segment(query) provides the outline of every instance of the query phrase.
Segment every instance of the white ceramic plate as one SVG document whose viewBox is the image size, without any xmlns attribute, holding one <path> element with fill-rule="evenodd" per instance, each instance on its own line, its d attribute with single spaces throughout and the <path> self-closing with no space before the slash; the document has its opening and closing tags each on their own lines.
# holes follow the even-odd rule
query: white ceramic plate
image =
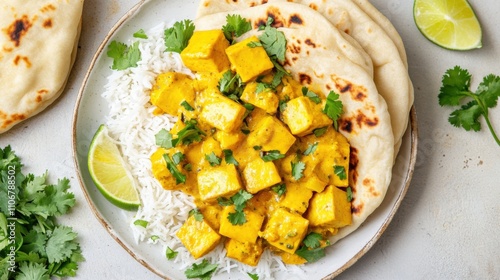
<svg viewBox="0 0 500 280">
<path fill-rule="evenodd" d="M 139 29 L 147 30 L 157 25 L 161 21 L 167 21 L 193 18 L 199 1 L 167 0 L 152 0 L 140 2 L 120 20 L 110 32 L 98 50 L 92 62 L 80 91 L 74 114 L 73 135 L 73 147 L 75 160 L 79 177 L 83 191 L 92 210 L 97 218 L 119 244 L 138 261 L 146 267 L 163 278 L 178 279 L 185 279 L 184 272 L 179 270 L 174 263 L 166 261 L 163 251 L 160 246 L 149 245 L 144 243 L 139 245 L 135 243 L 129 223 L 133 216 L 132 212 L 123 211 L 108 202 L 98 191 L 92 181 L 87 168 L 87 152 L 92 137 L 100 124 L 104 122 L 109 109 L 107 103 L 101 96 L 102 90 L 107 82 L 106 77 L 111 74 L 110 59 L 106 57 L 106 47 L 113 40 L 125 42 Z M 331 278 L 339 274 L 353 264 L 371 248 L 388 226 L 408 189 L 416 159 L 417 136 L 416 114 L 414 108 L 410 115 L 409 128 L 403 139 L 401 148 L 393 172 L 393 178 L 387 194 L 382 204 L 364 223 L 360 228 L 328 249 L 326 257 L 317 262 L 304 266 L 304 270 L 310 279 Z M 297 279 L 296 275 L 288 275 L 283 272 L 275 276 L 280 279 Z M 227 279 L 228 275 L 221 275 L 213 279 Z M 241 279 L 241 275 L 237 273 L 230 278 Z"/>
</svg>

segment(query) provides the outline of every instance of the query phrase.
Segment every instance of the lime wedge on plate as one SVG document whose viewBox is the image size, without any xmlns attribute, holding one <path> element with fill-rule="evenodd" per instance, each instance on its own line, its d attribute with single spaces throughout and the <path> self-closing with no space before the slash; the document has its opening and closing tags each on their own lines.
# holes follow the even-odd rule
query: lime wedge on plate
<svg viewBox="0 0 500 280">
<path fill-rule="evenodd" d="M 423 35 L 432 42 L 444 48 L 455 50 L 468 50 L 482 47 L 481 38 L 482 40 L 482 32 L 480 24 L 470 4 L 465 0 L 415 0 L 414 5 L 413 12 L 416 25 Z"/>
<path fill-rule="evenodd" d="M 90 174 L 95 184 L 100 191 L 110 202 L 119 207 L 126 210 L 135 210 L 140 204 L 139 195 L 136 188 L 135 182 L 131 175 L 117 146 L 114 141 L 109 135 L 106 125 L 101 125 L 96 132 L 91 143 L 88 154 L 88 166 Z"/>
</svg>

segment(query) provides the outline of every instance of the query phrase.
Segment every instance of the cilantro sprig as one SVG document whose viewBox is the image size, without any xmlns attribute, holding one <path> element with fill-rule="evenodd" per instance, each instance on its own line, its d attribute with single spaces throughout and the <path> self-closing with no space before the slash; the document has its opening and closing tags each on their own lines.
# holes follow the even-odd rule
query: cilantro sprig
<svg viewBox="0 0 500 280">
<path fill-rule="evenodd" d="M 245 33 L 251 30 L 252 28 L 250 21 L 247 20 L 243 18 L 239 15 L 227 15 L 226 18 L 226 23 L 222 28 L 223 33 L 225 37 L 228 41 L 232 43 L 233 42 L 235 38 L 239 37 Z"/>
<path fill-rule="evenodd" d="M 325 256 L 325 249 L 321 247 L 321 241 L 323 240 L 323 236 L 319 233 L 311 232 L 306 236 L 302 242 L 304 244 L 294 253 L 303 258 L 310 263 L 317 261 Z M 328 244 L 328 240 L 326 243 Z"/>
<path fill-rule="evenodd" d="M 323 110 L 323 111 L 329 118 L 333 120 L 335 129 L 338 130 L 338 120 L 342 114 L 343 112 L 343 104 L 341 100 L 340 99 L 340 95 L 334 92 L 335 91 L 330 91 L 330 92 L 327 97 L 325 106 Z"/>
<path fill-rule="evenodd" d="M 234 225 L 241 225 L 247 222 L 246 217 L 243 211 L 246 206 L 247 201 L 251 199 L 253 195 L 244 190 L 240 190 L 239 192 L 234 195 L 229 199 L 220 197 L 218 200 L 219 205 L 223 206 L 227 206 L 234 205 L 235 207 L 235 212 L 229 213 L 227 219 Z"/>
<path fill-rule="evenodd" d="M 197 278 L 206 280 L 211 279 L 212 274 L 215 272 L 218 266 L 217 264 L 210 264 L 205 258 L 201 263 L 197 264 L 195 263 L 189 268 L 185 271 L 185 274 L 188 279 L 193 279 Z"/>
<path fill-rule="evenodd" d="M 489 109 L 496 107 L 500 93 L 500 77 L 492 74 L 485 76 L 474 93 L 470 89 L 472 75 L 466 69 L 456 66 L 446 71 L 442 79 L 442 85 L 438 97 L 440 106 L 462 106 L 450 114 L 448 120 L 452 125 L 463 128 L 467 131 L 473 130 L 477 132 L 482 128 L 479 119 L 482 115 L 490 131 L 497 144 L 500 146 L 500 140 L 495 132 L 489 117 Z"/>
<path fill-rule="evenodd" d="M 189 41 L 193 34 L 195 29 L 195 25 L 192 21 L 187 19 L 182 21 L 175 22 L 173 26 L 165 30 L 164 33 L 165 44 L 166 48 L 165 51 L 170 52 L 175 52 L 180 53 L 183 49 L 187 47 Z"/>
<path fill-rule="evenodd" d="M 80 262 L 84 261 L 80 246 L 77 240 L 77 235 L 71 227 L 58 224 L 56 218 L 69 212 L 76 202 L 73 194 L 69 192 L 69 180 L 65 178 L 61 179 L 55 184 L 48 184 L 46 173 L 40 176 L 22 173 L 22 163 L 9 145 L 5 149 L 0 148 L 0 259 L 0 279 L 45 279 L 75 276 Z M 9 269 L 8 254 L 14 254 L 16 267 Z M 15 238 L 11 238 L 11 228 L 15 228 Z M 15 202 L 15 207 L 10 206 L 12 202 Z"/>
<path fill-rule="evenodd" d="M 141 53 L 139 47 L 139 42 L 136 42 L 129 46 L 124 43 L 116 41 L 112 41 L 108 47 L 107 56 L 113 59 L 113 62 L 111 68 L 114 70 L 123 70 L 127 69 L 131 67 L 137 67 L 138 63 L 141 58 Z"/>
<path fill-rule="evenodd" d="M 283 32 L 279 31 L 277 28 L 271 27 L 274 20 L 272 17 L 269 17 L 267 21 L 265 26 L 260 26 L 259 30 L 260 29 L 264 31 L 259 37 L 260 42 L 266 51 L 271 60 L 276 60 L 280 63 L 283 64 L 285 61 L 286 46 L 287 42 L 286 38 Z"/>
</svg>

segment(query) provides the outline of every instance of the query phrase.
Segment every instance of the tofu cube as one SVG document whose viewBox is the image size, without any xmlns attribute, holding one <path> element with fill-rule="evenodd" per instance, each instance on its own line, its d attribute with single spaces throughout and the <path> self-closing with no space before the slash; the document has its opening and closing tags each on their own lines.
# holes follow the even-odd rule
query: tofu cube
<svg viewBox="0 0 500 280">
<path fill-rule="evenodd" d="M 243 171 L 243 178 L 246 186 L 246 190 L 250 193 L 254 194 L 262 190 L 270 187 L 281 182 L 281 178 L 279 173 L 274 163 L 270 161 L 266 162 L 259 157 L 258 157 L 246 165 Z"/>
<path fill-rule="evenodd" d="M 280 208 L 275 210 L 265 227 L 264 231 L 261 233 L 261 237 L 267 240 L 273 246 L 286 252 L 293 254 L 298 248 L 301 242 L 307 233 L 309 224 L 308 220 L 304 218 L 299 214 L 295 213 L 291 213 L 283 208 Z"/>
<path fill-rule="evenodd" d="M 320 137 L 314 139 L 319 143 L 317 147 L 316 153 L 322 156 L 321 160 L 315 170 L 316 174 L 321 178 L 325 178 L 329 184 L 339 187 L 347 187 L 349 184 L 348 175 L 349 171 L 350 151 L 350 146 L 347 140 L 343 135 L 332 128 L 329 128 L 325 134 Z M 340 178 L 339 175 L 334 174 L 334 166 L 340 166 L 344 168 L 345 174 L 345 178 Z M 307 136 L 312 137 L 316 136 Z"/>
<path fill-rule="evenodd" d="M 298 213 L 302 215 L 307 209 L 309 204 L 309 201 L 313 195 L 313 191 L 298 183 L 286 183 L 286 191 L 283 198 L 279 203 L 281 207 L 284 207 L 290 210 L 290 212 L 294 212 Z"/>
<path fill-rule="evenodd" d="M 271 71 L 275 67 L 262 46 L 251 47 L 248 43 L 255 42 L 260 42 L 256 36 L 252 36 L 227 48 L 226 53 L 232 67 L 239 75 L 244 83 L 252 80 Z"/>
<path fill-rule="evenodd" d="M 264 250 L 263 248 L 262 239 L 258 239 L 256 243 L 248 243 L 240 242 L 234 239 L 228 239 L 225 244 L 225 248 L 227 252 L 227 257 L 229 257 L 238 260 L 238 261 L 251 266 L 257 266 L 260 259 Z"/>
<path fill-rule="evenodd" d="M 177 232 L 176 235 L 191 254 L 196 260 L 208 253 L 216 247 L 219 243 L 222 237 L 215 231 L 204 221 L 197 221 L 194 216 L 190 216 Z"/>
<path fill-rule="evenodd" d="M 199 172 L 197 178 L 198 184 L 198 188 L 201 200 L 205 201 L 209 201 L 217 199 L 219 197 L 228 197 L 233 195 L 243 188 L 242 187 L 239 176 L 238 172 L 235 166 L 231 164 L 232 165 L 225 165 L 213 167 L 208 167 L 204 169 Z"/>
<path fill-rule="evenodd" d="M 313 191 L 318 192 L 322 192 L 328 184 L 328 181 L 326 181 L 322 179 L 315 173 L 311 173 L 311 174 L 303 178 L 301 182 L 303 186 Z M 330 167 L 330 171 L 332 171 L 333 170 L 331 166 Z"/>
<path fill-rule="evenodd" d="M 183 153 L 185 151 L 181 147 L 177 147 L 169 150 L 163 148 L 159 148 L 150 156 L 150 160 L 152 165 L 152 172 L 154 176 L 160 183 L 164 189 L 169 190 L 176 190 L 181 188 L 185 184 L 178 184 L 177 181 L 172 174 L 167 168 L 167 165 L 165 160 L 164 155 L 168 155 L 172 158 L 173 154 L 179 152 Z M 179 170 L 183 170 L 181 164 L 179 164 L 176 166 Z M 186 172 L 180 171 L 184 173 Z"/>
<path fill-rule="evenodd" d="M 241 242 L 255 243 L 258 237 L 258 234 L 261 229 L 264 220 L 264 216 L 261 215 L 257 212 L 251 210 L 246 207 L 243 211 L 245 215 L 246 222 L 241 225 L 234 225 L 229 221 L 228 217 L 230 213 L 235 213 L 236 211 L 234 206 L 226 206 L 223 211 L 221 216 L 219 234 Z"/>
<path fill-rule="evenodd" d="M 263 151 L 279 150 L 281 154 L 285 154 L 294 143 L 296 139 L 289 131 L 287 127 L 280 121 L 276 117 L 270 116 L 265 116 L 259 120 L 255 127 L 249 134 L 247 139 L 249 146 L 261 146 Z"/>
<path fill-rule="evenodd" d="M 164 112 L 174 116 L 176 116 L 182 107 L 181 102 L 185 101 L 192 106 L 194 105 L 195 95 L 193 84 L 193 80 L 185 74 L 173 72 L 168 72 L 160 74 L 156 79 L 156 82 L 151 92 L 150 97 L 151 103 L 159 108 Z"/>
<path fill-rule="evenodd" d="M 220 143 L 220 147 L 223 149 L 234 149 L 238 147 L 245 137 L 245 136 L 242 132 L 237 130 L 232 132 L 227 132 L 220 130 L 219 130 L 214 134 L 214 138 Z"/>
<path fill-rule="evenodd" d="M 224 50 L 230 46 L 221 29 L 216 30 L 198 31 L 194 32 L 186 48 L 180 54 L 182 60 L 186 67 L 195 72 L 222 72 L 230 68 L 230 63 Z"/>
<path fill-rule="evenodd" d="M 309 221 L 311 226 L 315 227 L 330 228 L 340 228 L 352 224 L 351 204 L 348 200 L 346 192 L 330 185 L 326 187 L 323 192 L 314 194 L 313 198 L 311 199 L 308 211 L 306 217 Z"/>
<path fill-rule="evenodd" d="M 198 207 L 203 216 L 205 222 L 213 229 L 218 232 L 218 231 L 220 227 L 220 219 L 223 209 L 223 207 L 217 203 L 205 203 L 197 200 L 196 204 Z"/>
<path fill-rule="evenodd" d="M 299 136 L 304 136 L 311 133 L 316 129 L 332 125 L 333 121 L 328 116 L 322 112 L 321 104 L 316 104 L 308 97 L 303 96 L 290 100 L 287 104 L 286 108 L 282 114 L 283 121 L 288 125 L 292 134 Z"/>
<path fill-rule="evenodd" d="M 245 86 L 244 90 L 240 98 L 242 100 L 259 108 L 263 109 L 266 113 L 271 114 L 275 114 L 279 105 L 279 99 L 277 95 L 273 91 L 269 89 L 264 89 L 263 91 L 257 92 L 257 87 L 258 83 L 252 82 Z"/>
<path fill-rule="evenodd" d="M 210 101 L 207 100 L 204 104 L 200 114 L 200 120 L 211 125 L 216 128 L 226 132 L 231 132 L 235 130 L 240 127 L 243 121 L 246 111 L 245 107 L 230 99 L 226 97 L 221 94 L 213 94 L 208 97 Z"/>
</svg>

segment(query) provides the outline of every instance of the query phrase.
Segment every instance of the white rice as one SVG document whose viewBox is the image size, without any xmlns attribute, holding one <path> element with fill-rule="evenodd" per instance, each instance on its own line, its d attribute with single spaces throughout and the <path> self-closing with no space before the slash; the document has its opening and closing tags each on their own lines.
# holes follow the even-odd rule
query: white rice
<svg viewBox="0 0 500 280">
<path fill-rule="evenodd" d="M 178 191 L 173 192 L 164 190 L 152 174 L 150 156 L 157 148 L 155 141 L 155 134 L 163 128 L 169 130 L 177 119 L 167 115 L 153 115 L 154 107 L 149 101 L 149 95 L 158 74 L 168 71 L 173 71 L 191 74 L 190 70 L 184 67 L 178 54 L 164 52 L 165 47 L 163 36 L 164 31 L 169 25 L 163 23 L 146 32 L 149 39 L 132 39 L 128 44 L 138 41 L 141 52 L 141 60 L 136 67 L 121 71 L 114 71 L 108 78 L 108 82 L 102 95 L 109 103 L 110 112 L 106 123 L 113 138 L 117 139 L 126 160 L 129 164 L 132 174 L 138 183 L 142 205 L 137 212 L 134 218 L 130 221 L 131 229 L 138 243 L 145 242 L 158 244 L 158 250 L 164 250 L 168 247 L 179 253 L 173 261 L 179 264 L 179 268 L 183 270 L 198 262 L 192 258 L 175 234 L 187 218 L 190 210 L 196 207 L 191 197 Z M 279 257 L 275 256 L 266 249 L 257 267 L 248 266 L 226 257 L 225 247 L 221 244 L 204 258 L 211 263 L 219 265 L 216 274 L 229 273 L 236 270 L 245 274 L 249 272 L 258 274 L 261 279 L 273 279 L 276 271 L 288 270 L 295 274 L 304 276 L 304 272 L 297 266 L 285 266 Z M 147 228 L 134 225 L 137 219 L 148 221 Z M 150 237 L 157 237 L 156 242 Z"/>
</svg>

